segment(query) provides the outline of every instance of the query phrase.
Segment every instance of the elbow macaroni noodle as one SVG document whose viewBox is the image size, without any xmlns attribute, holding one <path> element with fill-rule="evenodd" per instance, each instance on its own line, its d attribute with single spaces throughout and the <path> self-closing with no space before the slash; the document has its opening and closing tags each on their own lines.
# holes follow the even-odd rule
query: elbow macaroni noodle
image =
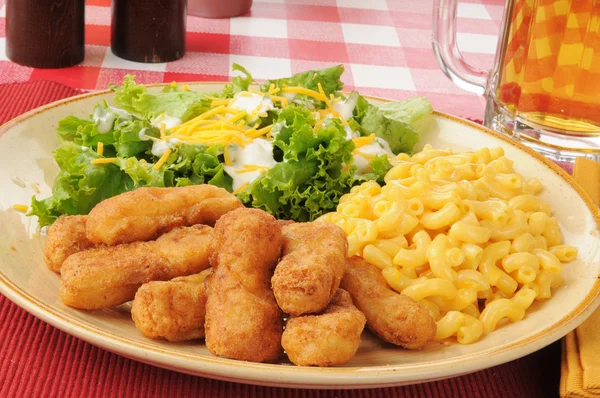
<svg viewBox="0 0 600 398">
<path fill-rule="evenodd" d="M 339 225 L 348 234 L 349 256 L 358 255 L 381 270 L 383 277 L 391 288 L 414 299 L 428 309 L 437 324 L 437 341 L 454 336 L 460 344 L 470 344 L 496 329 L 503 320 L 518 321 L 524 318 L 527 310 L 535 300 L 551 298 L 552 290 L 564 283 L 561 274 L 563 263 L 572 261 L 578 256 L 577 247 L 562 244 L 559 226 L 548 205 L 536 196 L 544 187 L 536 177 L 527 180 L 514 171 L 512 161 L 505 157 L 502 148 L 483 148 L 475 152 L 454 153 L 450 150 L 438 150 L 427 145 L 423 151 L 412 156 L 401 154 L 391 161 L 394 167 L 385 175 L 383 188 L 373 180 L 352 188 L 350 193 L 341 198 L 336 212 L 325 214 L 319 219 Z"/>
</svg>

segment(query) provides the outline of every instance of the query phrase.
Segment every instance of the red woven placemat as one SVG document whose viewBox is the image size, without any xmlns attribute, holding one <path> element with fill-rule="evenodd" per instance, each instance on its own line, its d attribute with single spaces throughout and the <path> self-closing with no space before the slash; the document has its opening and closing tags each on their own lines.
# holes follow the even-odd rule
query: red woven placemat
<svg viewBox="0 0 600 398">
<path fill-rule="evenodd" d="M 35 318 L 0 295 L 0 397 L 200 397 L 312 397 L 362 397 L 377 398 L 400 397 L 511 397 L 542 398 L 557 397 L 560 374 L 560 344 L 555 344 L 519 360 L 469 375 L 442 381 L 403 387 L 344 391 L 321 391 L 263 387 L 224 382 L 182 374 L 139 363 L 98 348 L 65 333 Z M 80 93 L 79 91 L 55 82 L 40 81 L 28 83 L 0 85 L 2 104 L 0 108 L 0 124 L 19 114 L 43 104 Z"/>
</svg>

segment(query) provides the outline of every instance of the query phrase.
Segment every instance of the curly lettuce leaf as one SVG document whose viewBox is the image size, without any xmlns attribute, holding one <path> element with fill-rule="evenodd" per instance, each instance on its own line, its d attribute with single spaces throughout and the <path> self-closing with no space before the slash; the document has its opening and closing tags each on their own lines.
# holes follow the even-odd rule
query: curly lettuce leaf
<svg viewBox="0 0 600 398">
<path fill-rule="evenodd" d="M 340 197 L 350 189 L 354 182 L 354 167 L 346 167 L 352 160 L 352 151 L 355 147 L 352 141 L 346 140 L 343 126 L 335 120 L 313 132 L 311 124 L 315 124 L 311 113 L 307 109 L 291 105 L 284 109 L 277 120 L 284 124 L 275 141 L 275 146 L 283 151 L 283 161 L 277 164 L 239 196 L 248 205 L 264 209 L 278 218 L 302 221 L 310 221 L 335 208 Z"/>
<path fill-rule="evenodd" d="M 318 84 L 320 83 L 326 95 L 342 90 L 344 86 L 340 79 L 344 71 L 343 65 L 338 65 L 320 70 L 311 70 L 299 73 L 289 77 L 265 81 L 260 87 L 262 91 L 267 91 L 272 83 L 276 87 L 281 88 L 284 86 L 300 86 L 315 91 L 319 91 Z"/>
<path fill-rule="evenodd" d="M 231 98 L 237 93 L 242 91 L 246 91 L 249 89 L 250 85 L 254 83 L 254 80 L 251 74 L 243 67 L 236 63 L 232 63 L 232 70 L 241 72 L 241 75 L 232 78 L 231 83 L 226 84 L 221 95 L 226 98 Z"/>
<path fill-rule="evenodd" d="M 410 153 L 418 140 L 418 133 L 423 123 L 433 111 L 431 105 L 427 99 L 423 97 L 416 98 L 398 102 L 390 102 L 377 105 L 368 104 L 366 100 L 361 97 L 358 102 L 354 112 L 355 118 L 359 123 L 361 128 L 362 133 L 370 134 L 374 133 L 377 136 L 386 140 L 389 144 L 392 151 L 396 154 L 401 152 Z"/>
<path fill-rule="evenodd" d="M 415 97 L 404 101 L 394 102 L 388 102 L 377 105 L 378 108 L 385 117 L 389 119 L 396 120 L 408 123 L 414 129 L 418 132 L 424 120 L 433 113 L 432 105 L 426 97 Z"/>
<path fill-rule="evenodd" d="M 225 173 L 220 157 L 223 151 L 222 145 L 212 145 L 196 155 L 192 164 L 193 173 L 190 177 L 195 184 L 199 184 L 206 183 L 224 188 L 231 192 L 232 190 L 232 178 Z"/>
<path fill-rule="evenodd" d="M 59 166 L 60 171 L 53 185 L 52 196 L 42 200 L 32 199 L 30 215 L 38 215 L 40 227 L 51 224 L 61 215 L 86 214 L 98 203 L 105 199 L 139 187 L 167 187 L 206 183 L 222 187 L 231 191 L 232 182 L 231 177 L 225 174 L 219 156 L 222 152 L 222 147 L 218 145 L 209 147 L 187 145 L 183 144 L 171 154 L 164 166 L 156 170 L 152 169 L 154 164 L 136 156 L 118 156 L 114 163 L 94 165 L 89 162 L 100 157 L 92 148 L 65 141 L 61 147 L 55 151 L 54 156 Z M 127 144 L 127 130 L 119 137 L 125 143 L 117 144 L 117 148 Z M 148 142 L 136 142 L 146 145 Z M 132 132 L 137 128 L 132 127 Z"/>
<path fill-rule="evenodd" d="M 73 116 L 68 116 L 58 122 L 57 133 L 61 139 L 69 141 L 73 141 L 81 135 L 81 130 L 87 126 L 95 124 L 92 120 L 83 119 Z"/>
<path fill-rule="evenodd" d="M 369 164 L 371 171 L 356 178 L 358 182 L 363 182 L 373 180 L 381 184 L 384 184 L 384 178 L 388 171 L 393 167 L 389 160 L 387 156 L 383 155 L 379 155 L 370 160 Z"/>
<path fill-rule="evenodd" d="M 140 140 L 140 131 L 144 130 L 144 135 L 158 137 L 160 134 L 159 129 L 155 128 L 145 121 L 137 120 L 125 122 L 121 127 L 121 128 L 113 132 L 114 141 L 114 145 L 116 152 L 116 156 L 126 158 L 141 155 L 151 150 L 152 145 L 152 141 L 148 140 L 144 141 Z"/>
<path fill-rule="evenodd" d="M 146 186 L 163 187 L 167 186 L 165 183 L 165 169 L 154 170 L 152 167 L 153 165 L 143 160 L 138 159 L 134 157 L 129 157 L 127 158 L 117 158 L 116 163 L 123 172 L 131 178 L 134 188 Z"/>
<path fill-rule="evenodd" d="M 122 86 L 111 85 L 109 88 L 115 92 L 114 101 L 117 106 L 137 116 L 142 119 L 149 119 L 154 118 L 164 113 L 170 116 L 186 121 L 208 110 L 212 101 L 208 98 L 206 94 L 192 91 L 181 91 L 169 90 L 154 94 L 150 94 L 145 86 L 136 84 L 133 75 L 127 75 L 124 80 Z"/>
<path fill-rule="evenodd" d="M 368 134 L 374 134 L 378 137 L 382 138 L 388 142 L 393 153 L 397 154 L 401 152 L 410 153 L 418 140 L 418 134 L 408 123 L 388 118 L 376 107 L 372 106 L 367 111 L 361 123 L 361 128 Z"/>
<path fill-rule="evenodd" d="M 79 145 L 70 142 L 66 142 L 54 152 L 54 156 L 60 168 L 60 171 L 54 183 L 51 197 L 39 201 L 33 196 L 29 214 L 38 216 L 40 226 L 48 225 L 54 222 L 60 215 L 87 214 L 96 204 L 105 199 L 132 189 L 133 183 L 130 177 L 123 173 L 117 165 L 112 164 L 96 165 L 90 164 L 90 161 L 99 157 L 97 153 L 88 148 L 83 148 Z"/>
</svg>

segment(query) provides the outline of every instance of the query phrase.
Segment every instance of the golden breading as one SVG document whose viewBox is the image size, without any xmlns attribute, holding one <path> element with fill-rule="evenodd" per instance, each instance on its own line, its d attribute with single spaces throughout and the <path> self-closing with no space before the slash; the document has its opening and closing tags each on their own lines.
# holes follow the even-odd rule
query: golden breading
<svg viewBox="0 0 600 398">
<path fill-rule="evenodd" d="M 348 259 L 348 268 L 340 286 L 349 292 L 355 305 L 366 317 L 368 327 L 384 341 L 410 349 L 416 349 L 421 348 L 435 337 L 436 331 L 436 324 L 426 308 L 408 297 L 394 291 L 388 286 L 379 269 L 357 256 Z"/>
<path fill-rule="evenodd" d="M 322 367 L 336 365 L 342 365 L 350 361 L 355 354 L 361 342 L 361 336 L 366 321 L 365 317 L 353 304 L 350 295 L 342 289 L 338 289 L 334 297 L 322 313 L 315 315 L 307 315 L 288 319 L 282 338 L 282 345 L 292 363 L 301 366 L 318 366 Z"/>
<path fill-rule="evenodd" d="M 283 330 L 282 313 L 276 303 L 270 287 L 270 280 L 274 269 L 280 256 L 282 243 L 281 228 L 273 217 L 262 210 L 241 208 L 231 211 L 218 220 L 215 227 L 215 237 L 211 259 L 213 271 L 207 278 L 207 295 L 205 328 L 206 334 L 206 346 L 214 355 L 253 362 L 273 362 L 282 355 L 281 338 Z"/>
<path fill-rule="evenodd" d="M 160 235 L 178 226 L 189 226 L 197 224 L 204 224 L 212 226 L 224 214 L 236 208 L 242 207 L 240 200 L 222 188 L 210 185 L 195 185 L 186 187 L 170 188 L 141 188 L 118 195 L 103 201 L 94 207 L 88 216 L 86 227 L 87 236 L 89 240 L 97 244 L 103 243 L 109 245 L 154 239 Z"/>
<path fill-rule="evenodd" d="M 205 309 L 206 305 L 206 294 L 203 282 L 212 269 L 207 269 L 200 273 L 176 278 L 169 281 L 157 281 L 146 283 L 139 288 L 132 303 L 131 314 L 134 322 L 138 330 L 147 337 L 155 339 L 163 339 L 173 342 L 177 342 L 203 338 L 204 334 Z"/>
<path fill-rule="evenodd" d="M 345 234 L 342 229 L 333 224 L 322 222 L 296 223 L 287 225 L 282 228 L 283 238 L 283 257 L 276 268 L 272 280 L 272 288 L 278 304 L 283 311 L 294 316 L 320 312 L 326 307 L 338 289 L 342 277 L 346 269 L 347 241 Z"/>
<path fill-rule="evenodd" d="M 63 216 L 59 218 L 49 227 L 44 248 L 44 260 L 50 270 L 59 273 L 63 262 L 71 255 L 78 252 L 89 249 L 95 246 L 86 236 L 86 216 L 82 215 L 76 215 L 72 216 Z"/>
<path fill-rule="evenodd" d="M 190 227 L 181 227 L 164 234 L 155 241 L 130 243 L 109 247 L 98 247 L 72 255 L 63 264 L 61 272 L 60 298 L 65 305 L 83 309 L 96 309 L 118 305 L 133 299 L 138 288 L 145 283 L 157 280 L 167 280 L 177 277 L 197 273 L 209 267 L 209 249 L 213 236 L 213 229 L 203 224 Z"/>
</svg>

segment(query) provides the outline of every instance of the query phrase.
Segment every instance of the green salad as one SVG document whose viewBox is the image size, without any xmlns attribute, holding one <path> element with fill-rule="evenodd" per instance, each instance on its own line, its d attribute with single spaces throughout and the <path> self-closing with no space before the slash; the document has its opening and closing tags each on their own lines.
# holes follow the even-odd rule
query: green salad
<svg viewBox="0 0 600 398">
<path fill-rule="evenodd" d="M 433 111 L 427 99 L 419 97 L 404 101 L 373 105 L 358 93 L 342 94 L 343 85 L 340 78 L 345 69 L 340 65 L 321 70 L 312 70 L 256 85 L 251 75 L 241 66 L 234 64 L 232 68 L 240 73 L 219 93 L 203 93 L 189 90 L 187 85 L 172 84 L 155 93 L 135 83 L 133 76 L 127 76 L 122 85 L 111 85 L 114 106 L 104 102 L 97 105 L 86 120 L 71 115 L 60 121 L 57 129 L 60 145 L 53 155 L 60 169 L 53 186 L 52 196 L 41 200 L 33 198 L 29 215 L 38 216 L 40 226 L 52 224 L 60 215 L 86 214 L 102 200 L 139 187 L 179 187 L 195 184 L 214 184 L 236 194 L 245 205 L 263 209 L 280 219 L 310 221 L 336 208 L 340 197 L 355 185 L 367 180 L 381 181 L 391 166 L 390 159 L 399 153 L 410 153 L 417 141 L 419 125 Z"/>
</svg>

